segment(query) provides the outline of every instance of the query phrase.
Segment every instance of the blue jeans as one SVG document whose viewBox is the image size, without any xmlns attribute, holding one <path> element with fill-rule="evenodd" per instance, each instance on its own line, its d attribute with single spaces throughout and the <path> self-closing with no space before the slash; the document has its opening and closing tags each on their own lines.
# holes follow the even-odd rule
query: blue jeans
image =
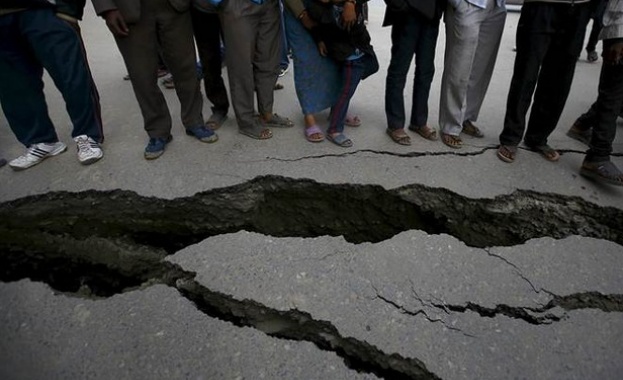
<svg viewBox="0 0 623 380">
<path fill-rule="evenodd" d="M 379 67 L 377 57 L 373 54 L 366 53 L 358 59 L 345 61 L 342 66 L 342 88 L 336 102 L 331 109 L 330 119 L 330 124 L 327 132 L 330 134 L 337 133 L 342 133 L 344 128 L 344 123 L 352 96 L 353 96 L 358 85 L 362 80 L 375 73 Z"/>
<path fill-rule="evenodd" d="M 74 125 L 72 136 L 86 135 L 101 143 L 103 138 L 99 96 L 91 75 L 79 31 L 57 17 L 51 8 L 42 8 L 23 11 L 0 16 L 0 84 L 0 102 L 12 130 L 19 141 L 26 146 L 44 142 L 57 142 L 58 138 L 53 124 L 49 117 L 43 90 L 44 85 L 42 80 L 43 68 L 47 70 L 64 98 L 67 111 Z"/>
<path fill-rule="evenodd" d="M 392 39 L 391 58 L 387 73 L 385 97 L 385 107 L 388 129 L 403 129 L 406 121 L 404 98 L 404 91 L 407 75 L 414 55 L 415 55 L 416 65 L 413 86 L 413 92 L 410 124 L 419 127 L 426 125 L 428 117 L 428 101 L 431 85 L 435 71 L 434 60 L 439 27 L 439 20 L 431 20 L 418 13 L 408 12 L 401 18 L 395 21 L 392 27 Z"/>
</svg>

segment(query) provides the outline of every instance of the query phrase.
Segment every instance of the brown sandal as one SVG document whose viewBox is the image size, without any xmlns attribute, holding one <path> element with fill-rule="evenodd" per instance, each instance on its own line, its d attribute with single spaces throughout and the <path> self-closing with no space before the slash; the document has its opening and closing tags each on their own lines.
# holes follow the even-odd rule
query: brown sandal
<svg viewBox="0 0 623 380">
<path fill-rule="evenodd" d="M 398 143 L 398 144 L 407 146 L 411 145 L 411 140 L 409 136 L 405 133 L 403 128 L 393 129 L 389 129 L 389 127 L 386 131 L 386 132 L 394 142 Z"/>
<path fill-rule="evenodd" d="M 408 129 L 414 132 L 415 132 L 424 138 L 431 141 L 435 141 L 438 139 L 436 130 L 432 128 L 427 125 L 421 126 L 410 125 Z"/>
<path fill-rule="evenodd" d="M 559 160 L 560 158 L 560 154 L 558 151 L 547 145 L 539 145 L 535 146 L 528 146 L 529 149 L 540 154 L 547 160 L 551 162 L 555 162 Z"/>
<path fill-rule="evenodd" d="M 462 132 L 466 134 L 467 135 L 477 138 L 483 138 L 484 134 L 478 127 L 474 125 L 471 121 L 468 120 L 463 123 L 463 127 Z"/>
<path fill-rule="evenodd" d="M 463 144 L 463 143 L 460 137 L 444 133 L 442 133 L 441 136 L 442 142 L 446 145 L 452 148 L 457 149 L 461 148 Z"/>
<path fill-rule="evenodd" d="M 514 162 L 516 155 L 517 151 L 517 147 L 516 146 L 504 145 L 500 145 L 497 151 L 497 157 L 501 160 L 505 162 L 510 163 Z"/>
</svg>

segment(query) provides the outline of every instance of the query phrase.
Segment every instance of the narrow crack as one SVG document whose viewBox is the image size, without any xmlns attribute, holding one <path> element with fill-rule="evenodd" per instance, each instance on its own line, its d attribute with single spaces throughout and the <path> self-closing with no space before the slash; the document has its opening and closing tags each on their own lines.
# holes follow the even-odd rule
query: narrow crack
<svg viewBox="0 0 623 380">
<path fill-rule="evenodd" d="M 482 154 L 489 150 L 497 149 L 497 146 L 489 146 L 473 151 L 435 151 L 437 152 L 428 151 L 418 152 L 414 151 L 405 153 L 367 149 L 356 150 L 338 154 L 326 154 L 306 156 L 291 159 L 287 159 L 272 157 L 267 157 L 265 160 L 283 162 L 294 162 L 312 159 L 334 158 L 339 157 L 345 157 L 355 155 L 362 153 L 368 153 L 387 156 L 405 158 L 413 158 L 433 156 L 457 156 L 461 157 L 470 156 L 477 156 Z"/>
</svg>

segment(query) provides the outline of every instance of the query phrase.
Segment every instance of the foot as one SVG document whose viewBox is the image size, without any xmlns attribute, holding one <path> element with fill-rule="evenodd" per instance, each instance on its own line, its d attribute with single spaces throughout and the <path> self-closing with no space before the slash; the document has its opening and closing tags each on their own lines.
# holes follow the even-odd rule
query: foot
<svg viewBox="0 0 623 380">
<path fill-rule="evenodd" d="M 164 153 L 166 145 L 172 141 L 172 136 L 170 135 L 165 138 L 150 138 L 149 142 L 145 149 L 144 154 L 144 158 L 148 160 L 152 160 L 158 158 Z"/>
<path fill-rule="evenodd" d="M 289 66 L 284 67 L 286 68 L 280 68 L 279 77 L 283 77 L 288 71 L 289 70 Z"/>
<path fill-rule="evenodd" d="M 467 120 L 463 123 L 463 127 L 462 132 L 467 135 L 477 138 L 482 138 L 484 137 L 484 133 L 476 126 L 471 122 L 471 121 Z"/>
<path fill-rule="evenodd" d="M 444 144 L 452 148 L 457 149 L 463 148 L 462 147 L 463 143 L 461 138 L 460 137 L 444 133 L 441 134 L 441 139 Z"/>
<path fill-rule="evenodd" d="M 362 123 L 360 118 L 356 115 L 353 115 L 347 114 L 346 119 L 345 117 L 344 124 L 345 126 L 354 127 L 359 127 L 361 124 Z"/>
<path fill-rule="evenodd" d="M 77 145 L 77 156 L 80 163 L 84 165 L 88 165 L 98 161 L 103 157 L 103 152 L 100 146 L 100 144 L 93 139 L 85 135 L 81 135 L 73 138 Z"/>
<path fill-rule="evenodd" d="M 556 150 L 546 144 L 533 146 L 526 144 L 530 150 L 531 150 L 540 154 L 547 160 L 551 162 L 555 162 L 559 160 L 560 158 L 560 153 Z"/>
<path fill-rule="evenodd" d="M 394 142 L 398 144 L 407 146 L 411 145 L 411 141 L 410 137 L 406 134 L 403 128 L 393 129 L 387 128 L 386 132 Z"/>
<path fill-rule="evenodd" d="M 343 134 L 338 132 L 334 133 L 328 133 L 326 136 L 327 140 L 328 140 L 341 147 L 352 147 L 353 144 L 352 141 Z"/>
<path fill-rule="evenodd" d="M 320 142 L 322 142 L 325 138 L 325 137 L 321 129 L 315 124 L 313 125 L 308 127 L 308 126 L 305 127 L 304 132 L 307 141 L 315 143 Z"/>
<path fill-rule="evenodd" d="M 516 146 L 504 145 L 500 145 L 498 148 L 497 153 L 497 157 L 501 160 L 505 162 L 510 163 L 514 162 L 515 158 L 516 158 L 517 148 Z"/>
<path fill-rule="evenodd" d="M 586 177 L 594 179 L 601 182 L 623 187 L 623 174 L 611 161 L 595 162 L 588 162 L 584 161 L 580 170 L 580 174 Z"/>
<path fill-rule="evenodd" d="M 592 63 L 597 61 L 598 59 L 598 54 L 597 52 L 593 50 L 594 51 L 587 51 L 587 61 Z"/>
<path fill-rule="evenodd" d="M 263 124 L 268 127 L 275 128 L 289 128 L 294 126 L 294 123 L 290 120 L 275 113 L 271 115 L 266 115 L 260 118 L 262 123 Z"/>
<path fill-rule="evenodd" d="M 227 112 L 219 111 L 215 111 L 206 122 L 206 127 L 212 130 L 216 130 L 220 128 L 225 122 L 228 119 Z"/>
<path fill-rule="evenodd" d="M 161 83 L 165 88 L 170 89 L 174 89 L 175 87 L 175 85 L 173 77 L 171 74 L 167 74 L 161 81 Z"/>
<path fill-rule="evenodd" d="M 186 135 L 192 136 L 196 138 L 200 141 L 206 143 L 212 143 L 218 141 L 218 136 L 213 130 L 202 125 L 197 127 L 190 128 L 186 128 Z"/>
<path fill-rule="evenodd" d="M 47 158 L 55 156 L 67 150 L 67 148 L 65 144 L 61 142 L 54 142 L 52 143 L 40 143 L 29 146 L 25 154 L 9 162 L 10 167 L 15 170 L 23 170 L 38 164 Z"/>
<path fill-rule="evenodd" d="M 414 132 L 415 132 L 424 138 L 431 141 L 435 141 L 438 139 L 436 130 L 427 125 L 420 126 L 410 125 L 408 129 Z"/>
<path fill-rule="evenodd" d="M 272 131 L 261 123 L 256 121 L 254 124 L 248 127 L 239 127 L 239 133 L 252 138 L 259 140 L 264 140 L 269 139 L 273 137 Z"/>
<path fill-rule="evenodd" d="M 572 126 L 567 132 L 567 136 L 568 136 L 574 139 L 587 145 L 590 145 L 590 140 L 592 136 L 592 128 L 583 126 L 579 120 L 576 121 Z"/>
</svg>

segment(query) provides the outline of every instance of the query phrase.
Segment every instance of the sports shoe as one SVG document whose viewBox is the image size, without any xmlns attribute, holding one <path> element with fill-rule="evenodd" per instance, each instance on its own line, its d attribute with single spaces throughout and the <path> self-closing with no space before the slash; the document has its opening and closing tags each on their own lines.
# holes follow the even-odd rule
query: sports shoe
<svg viewBox="0 0 623 380">
<path fill-rule="evenodd" d="M 94 140 L 86 135 L 81 135 L 73 138 L 77 145 L 77 154 L 79 162 L 84 165 L 88 165 L 93 163 L 97 161 L 103 157 L 103 152 L 99 144 Z"/>
<path fill-rule="evenodd" d="M 23 170 L 31 167 L 41 162 L 45 159 L 49 157 L 55 156 L 65 151 L 67 147 L 63 142 L 54 142 L 52 143 L 40 143 L 31 145 L 25 154 L 11 161 L 8 166 L 15 170 Z"/>
<path fill-rule="evenodd" d="M 279 77 L 283 77 L 289 70 L 289 66 L 284 67 L 286 68 L 280 68 Z"/>
<path fill-rule="evenodd" d="M 214 131 L 207 127 L 202 125 L 197 127 L 191 128 L 186 128 L 186 134 L 192 136 L 193 136 L 202 142 L 208 143 L 212 143 L 218 141 L 218 135 Z"/>
<path fill-rule="evenodd" d="M 144 154 L 144 159 L 151 160 L 156 159 L 164 153 L 166 145 L 172 140 L 172 136 L 170 135 L 165 138 L 150 138 L 149 142 L 145 149 Z"/>
</svg>

